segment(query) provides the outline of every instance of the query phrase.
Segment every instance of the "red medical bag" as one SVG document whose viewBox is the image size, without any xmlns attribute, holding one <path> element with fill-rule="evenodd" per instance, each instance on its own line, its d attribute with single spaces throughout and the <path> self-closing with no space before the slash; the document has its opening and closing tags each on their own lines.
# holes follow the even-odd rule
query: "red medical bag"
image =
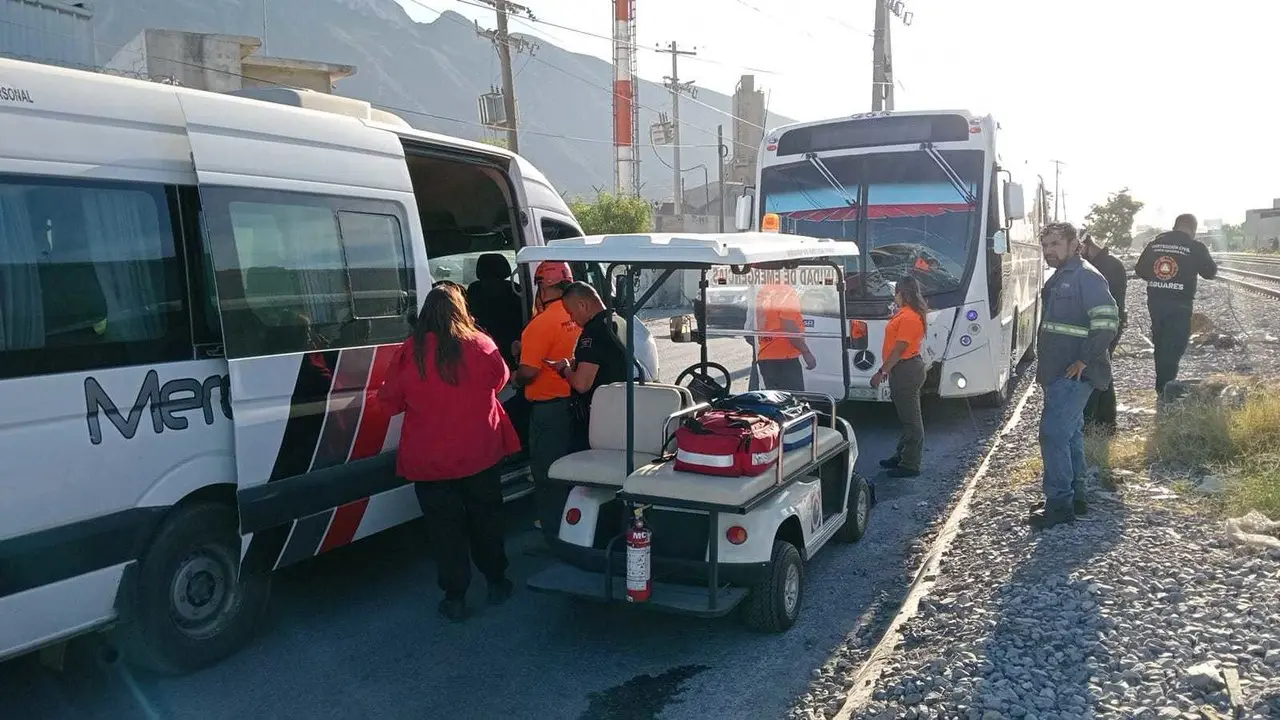
<svg viewBox="0 0 1280 720">
<path fill-rule="evenodd" d="M 674 469 L 678 471 L 729 477 L 758 476 L 770 468 L 779 458 L 781 450 L 780 427 L 777 422 L 757 414 L 712 409 L 684 420 L 675 432 L 676 452 Z"/>
</svg>

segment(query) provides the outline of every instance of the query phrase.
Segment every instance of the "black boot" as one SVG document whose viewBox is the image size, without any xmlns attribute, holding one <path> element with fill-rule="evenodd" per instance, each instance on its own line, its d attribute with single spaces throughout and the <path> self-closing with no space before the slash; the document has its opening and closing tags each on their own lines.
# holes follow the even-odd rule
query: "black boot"
<svg viewBox="0 0 1280 720">
<path fill-rule="evenodd" d="M 512 596 L 514 588 L 513 583 L 508 579 L 504 577 L 498 580 L 490 582 L 488 586 L 488 601 L 490 604 L 497 605 L 504 603 Z"/>
<path fill-rule="evenodd" d="M 445 598 L 441 600 L 438 606 L 439 613 L 451 622 L 460 622 L 465 619 L 466 615 L 465 600 Z"/>
<path fill-rule="evenodd" d="M 1058 510 L 1054 511 L 1043 509 L 1035 511 L 1031 514 L 1027 523 L 1035 529 L 1044 530 L 1063 524 L 1069 524 L 1074 522 L 1075 518 L 1074 513 L 1070 510 Z"/>
<path fill-rule="evenodd" d="M 1089 505 L 1085 499 L 1078 498 L 1073 501 L 1073 510 L 1075 515 L 1079 516 L 1086 515 L 1089 509 Z M 1031 505 L 1030 512 L 1033 514 L 1044 509 L 1045 505 L 1044 501 L 1040 501 Z"/>
<path fill-rule="evenodd" d="M 895 456 L 880 461 L 880 467 L 888 469 L 897 468 L 901 463 L 901 458 L 895 455 Z"/>
</svg>

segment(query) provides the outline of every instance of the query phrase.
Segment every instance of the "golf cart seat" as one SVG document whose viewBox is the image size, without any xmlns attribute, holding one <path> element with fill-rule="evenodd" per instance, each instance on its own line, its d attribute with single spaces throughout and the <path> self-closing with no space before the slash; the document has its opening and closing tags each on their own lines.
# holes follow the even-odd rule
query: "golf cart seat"
<svg viewBox="0 0 1280 720">
<path fill-rule="evenodd" d="M 553 480 L 578 485 L 621 488 L 626 477 L 626 444 L 627 440 L 626 383 L 614 383 L 598 388 L 594 394 L 590 416 L 589 439 L 590 449 L 570 454 L 557 460 L 551 466 L 547 475 Z M 652 462 L 662 451 L 664 426 L 669 416 L 693 404 L 692 394 L 685 388 L 672 385 L 650 383 L 634 386 L 634 468 Z"/>
<path fill-rule="evenodd" d="M 737 508 L 749 505 L 752 500 L 777 486 L 777 473 L 774 467 L 755 477 L 722 477 L 674 470 L 675 463 L 671 461 L 640 466 L 624 481 L 623 492 L 632 497 L 658 498 L 701 505 Z M 828 425 L 819 424 L 815 432 L 816 454 L 820 461 L 846 445 L 846 440 L 842 434 Z M 813 450 L 807 447 L 786 452 L 783 456 L 783 476 L 787 481 L 811 462 Z"/>
</svg>

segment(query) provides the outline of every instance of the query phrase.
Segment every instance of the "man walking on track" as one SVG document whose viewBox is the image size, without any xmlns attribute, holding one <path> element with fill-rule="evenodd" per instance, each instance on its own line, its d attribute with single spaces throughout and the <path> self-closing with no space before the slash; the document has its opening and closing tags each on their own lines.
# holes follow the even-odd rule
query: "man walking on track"
<svg viewBox="0 0 1280 720">
<path fill-rule="evenodd" d="M 1109 353 L 1113 354 L 1127 325 L 1127 318 L 1125 302 L 1128 278 L 1128 273 L 1124 265 L 1105 248 L 1100 247 L 1090 234 L 1086 233 L 1082 242 L 1082 254 L 1086 260 L 1098 270 L 1106 280 L 1111 294 L 1117 305 L 1119 318 L 1119 328 L 1109 347 Z M 1117 401 L 1114 384 L 1105 390 L 1094 390 L 1085 409 L 1085 421 L 1101 427 L 1109 433 L 1114 433 L 1117 427 Z"/>
<path fill-rule="evenodd" d="M 1044 394 L 1039 436 L 1043 468 L 1044 507 L 1034 509 L 1028 522 L 1041 530 L 1071 521 L 1088 510 L 1085 496 L 1084 409 L 1093 390 L 1109 388 L 1112 379 L 1108 348 L 1119 327 L 1118 309 L 1103 276 L 1080 258 L 1080 244 L 1074 227 L 1067 223 L 1052 223 L 1044 227 L 1040 236 L 1044 260 L 1055 271 L 1042 291 L 1043 314 L 1038 337 L 1039 356 L 1036 379 Z"/>
<path fill-rule="evenodd" d="M 1195 238 L 1197 221 L 1193 214 L 1178 215 L 1171 231 L 1160 234 L 1145 247 L 1135 267 L 1137 276 L 1147 282 L 1147 303 L 1151 319 L 1157 394 L 1163 396 L 1164 387 L 1177 377 L 1180 361 L 1186 349 L 1190 334 L 1192 313 L 1198 278 L 1212 279 L 1216 277 L 1217 267 L 1206 246 Z"/>
</svg>

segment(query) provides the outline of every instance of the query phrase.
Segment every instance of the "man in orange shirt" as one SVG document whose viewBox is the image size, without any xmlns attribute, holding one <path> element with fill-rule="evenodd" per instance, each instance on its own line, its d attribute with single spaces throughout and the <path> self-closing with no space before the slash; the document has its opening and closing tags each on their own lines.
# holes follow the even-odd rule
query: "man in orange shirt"
<svg viewBox="0 0 1280 720">
<path fill-rule="evenodd" d="M 766 389 L 804 391 L 804 380 L 801 358 L 806 369 L 813 370 L 816 366 L 816 359 L 802 337 L 782 337 L 763 334 L 771 332 L 782 332 L 800 335 L 804 334 L 804 324 L 799 295 L 794 288 L 781 282 L 778 271 L 769 271 L 769 282 L 761 287 L 756 296 L 756 325 L 761 333 L 757 345 L 757 366 Z"/>
<path fill-rule="evenodd" d="M 513 380 L 523 391 L 531 406 L 529 421 L 529 444 L 530 472 L 534 483 L 539 523 L 548 540 L 558 538 L 559 522 L 568 491 L 567 487 L 551 486 L 547 479 L 550 466 L 557 460 L 575 450 L 573 443 L 579 435 L 570 403 L 571 387 L 553 365 L 556 361 L 573 355 L 581 330 L 569 315 L 562 302 L 563 291 L 574 280 L 569 266 L 562 262 L 543 262 L 536 268 L 534 280 L 542 310 L 531 320 L 522 333 L 519 352 L 519 364 Z"/>
</svg>

